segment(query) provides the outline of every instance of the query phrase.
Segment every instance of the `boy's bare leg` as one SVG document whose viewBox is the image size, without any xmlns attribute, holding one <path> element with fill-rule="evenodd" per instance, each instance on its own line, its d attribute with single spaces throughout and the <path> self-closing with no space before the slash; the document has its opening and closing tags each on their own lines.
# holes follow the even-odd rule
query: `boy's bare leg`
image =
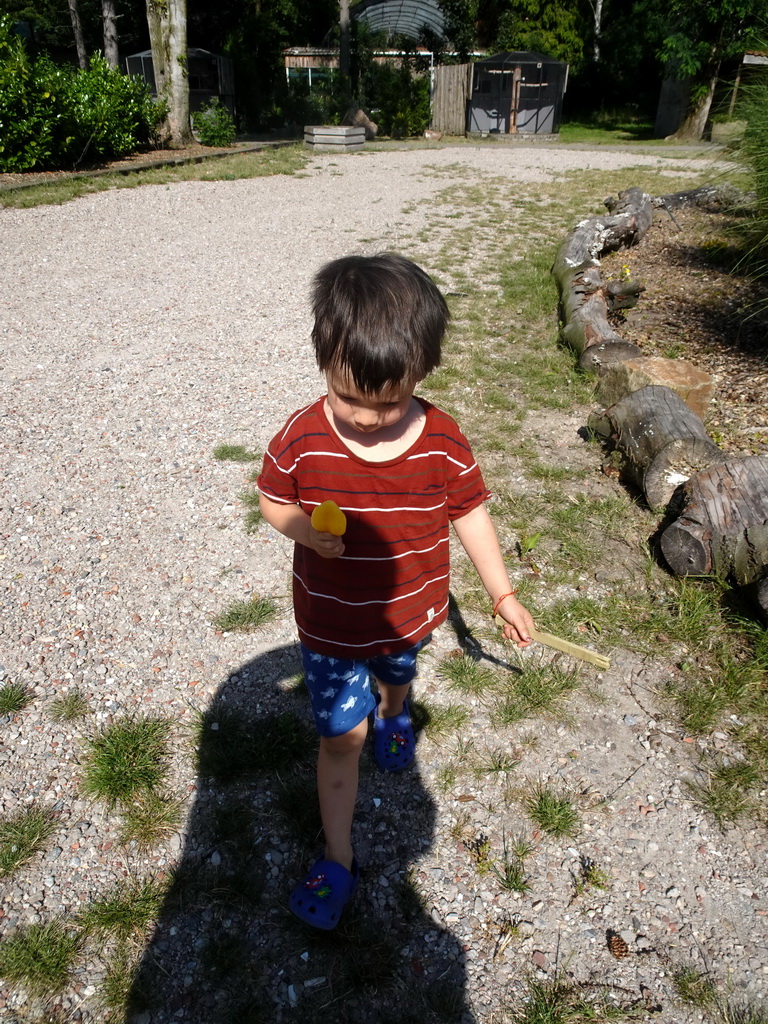
<svg viewBox="0 0 768 1024">
<path fill-rule="evenodd" d="M 376 680 L 381 699 L 377 709 L 377 716 L 382 719 L 394 717 L 402 713 L 404 703 L 410 691 L 410 684 L 386 684 Z"/>
<path fill-rule="evenodd" d="M 347 870 L 351 869 L 353 858 L 351 839 L 351 830 L 358 788 L 359 758 L 367 733 L 367 718 L 349 732 L 337 737 L 321 737 L 317 766 L 317 781 L 320 809 L 325 837 L 325 858 L 342 864 Z"/>
</svg>

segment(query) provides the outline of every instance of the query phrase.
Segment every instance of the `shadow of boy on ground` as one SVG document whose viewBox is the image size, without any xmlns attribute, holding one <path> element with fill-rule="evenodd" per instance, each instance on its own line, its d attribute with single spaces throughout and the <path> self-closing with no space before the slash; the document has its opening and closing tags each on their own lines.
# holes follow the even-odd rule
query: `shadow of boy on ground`
<svg viewBox="0 0 768 1024">
<path fill-rule="evenodd" d="M 265 652 L 228 677 L 201 718 L 197 754 L 197 793 L 187 824 L 185 844 L 152 937 L 143 954 L 129 996 L 126 1024 L 271 1024 L 281 1022 L 360 1024 L 462 1024 L 473 1019 L 464 997 L 464 954 L 455 937 L 430 917 L 413 868 L 431 845 L 435 820 L 435 805 L 420 781 L 418 763 L 400 775 L 382 775 L 366 748 L 361 761 L 361 781 L 353 838 L 362 869 L 362 884 L 338 927 L 330 932 L 317 931 L 296 920 L 287 910 L 288 894 L 323 844 L 314 780 L 317 743 L 301 681 L 298 649 L 292 645 Z"/>
</svg>

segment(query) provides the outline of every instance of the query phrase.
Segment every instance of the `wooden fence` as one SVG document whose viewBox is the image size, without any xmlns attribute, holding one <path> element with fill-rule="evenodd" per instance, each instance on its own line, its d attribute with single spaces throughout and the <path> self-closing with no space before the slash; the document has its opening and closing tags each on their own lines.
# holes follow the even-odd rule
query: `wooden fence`
<svg viewBox="0 0 768 1024">
<path fill-rule="evenodd" d="M 467 102 L 470 94 L 472 77 L 472 64 L 461 65 L 441 65 L 435 68 L 434 87 L 432 102 L 432 114 L 430 127 L 434 130 L 454 135 L 466 135 Z"/>
</svg>

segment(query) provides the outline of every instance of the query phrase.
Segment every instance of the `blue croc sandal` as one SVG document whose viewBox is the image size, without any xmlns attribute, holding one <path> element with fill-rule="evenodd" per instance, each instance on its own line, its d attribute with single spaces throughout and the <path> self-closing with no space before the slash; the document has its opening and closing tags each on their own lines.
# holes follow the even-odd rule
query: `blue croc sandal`
<svg viewBox="0 0 768 1024">
<path fill-rule="evenodd" d="M 415 755 L 415 738 L 411 722 L 407 699 L 400 715 L 388 718 L 379 718 L 378 713 L 378 701 L 374 716 L 374 755 L 378 766 L 382 771 L 395 772 L 406 768 L 412 761 Z"/>
<path fill-rule="evenodd" d="M 292 890 L 289 900 L 289 907 L 292 913 L 306 923 L 320 929 L 330 930 L 336 927 L 343 911 L 358 885 L 360 874 L 356 860 L 353 860 L 351 872 L 335 861 L 320 859 L 314 863 L 303 881 Z"/>
</svg>

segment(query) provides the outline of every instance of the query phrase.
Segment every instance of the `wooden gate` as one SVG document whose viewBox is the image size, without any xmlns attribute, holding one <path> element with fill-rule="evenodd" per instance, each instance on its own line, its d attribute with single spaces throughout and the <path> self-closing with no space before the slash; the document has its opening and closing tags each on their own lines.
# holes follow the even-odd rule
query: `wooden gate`
<svg viewBox="0 0 768 1024">
<path fill-rule="evenodd" d="M 472 64 L 442 65 L 435 68 L 434 77 L 434 90 L 432 100 L 432 111 L 430 127 L 434 130 L 453 135 L 466 135 L 467 102 L 470 94 L 472 77 Z"/>
</svg>

